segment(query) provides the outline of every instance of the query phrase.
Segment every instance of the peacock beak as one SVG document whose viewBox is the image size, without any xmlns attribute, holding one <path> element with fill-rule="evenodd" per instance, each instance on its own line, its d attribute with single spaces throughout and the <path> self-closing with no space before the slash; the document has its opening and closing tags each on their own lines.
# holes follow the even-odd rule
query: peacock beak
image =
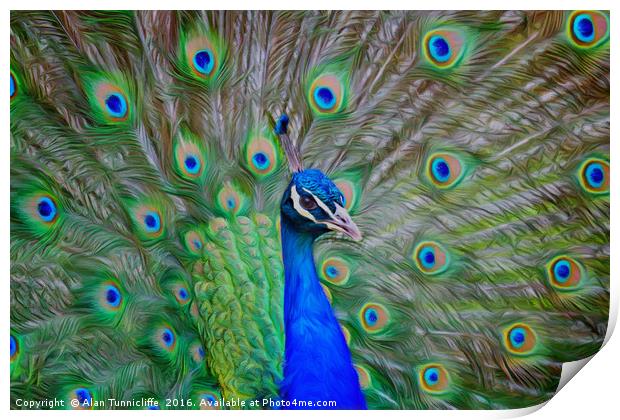
<svg viewBox="0 0 620 420">
<path fill-rule="evenodd" d="M 359 241 L 362 239 L 362 235 L 359 229 L 356 224 L 355 224 L 346 210 L 346 209 L 336 204 L 336 211 L 330 214 L 331 218 L 322 222 L 331 230 L 342 232 L 350 237 L 355 241 Z"/>
</svg>

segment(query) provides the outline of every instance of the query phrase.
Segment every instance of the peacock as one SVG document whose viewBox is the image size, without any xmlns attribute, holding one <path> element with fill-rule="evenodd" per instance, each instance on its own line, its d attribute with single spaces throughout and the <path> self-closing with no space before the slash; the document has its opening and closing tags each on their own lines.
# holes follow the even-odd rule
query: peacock
<svg viewBox="0 0 620 420">
<path fill-rule="evenodd" d="M 575 11 L 20 11 L 10 13 L 11 408 L 71 409 L 500 409 L 529 407 L 549 400 L 557 389 L 564 363 L 594 355 L 603 344 L 609 315 L 609 12 Z"/>
</svg>

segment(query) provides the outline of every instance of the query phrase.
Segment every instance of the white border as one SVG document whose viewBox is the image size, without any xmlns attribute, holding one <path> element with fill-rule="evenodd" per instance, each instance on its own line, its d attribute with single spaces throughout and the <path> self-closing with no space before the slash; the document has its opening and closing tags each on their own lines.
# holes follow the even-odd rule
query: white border
<svg viewBox="0 0 620 420">
<path fill-rule="evenodd" d="M 609 330 L 605 346 L 579 374 L 577 379 L 568 381 L 584 364 L 579 362 L 574 362 L 564 370 L 561 391 L 546 404 L 522 410 L 488 411 L 375 411 L 364 413 L 364 417 L 380 418 L 391 417 L 424 419 L 452 417 L 473 419 L 518 417 L 536 411 L 531 417 L 535 419 L 557 418 L 566 419 L 605 419 L 617 416 L 618 382 L 620 375 L 620 338 L 611 336 L 617 318 L 618 306 L 618 281 L 620 254 L 618 246 L 611 246 L 611 265 L 612 289 L 612 304 Z M 311 2 L 275 0 L 252 1 L 242 0 L 227 0 L 224 5 L 226 9 L 388 9 L 562 9 L 600 9 L 611 10 L 611 46 L 618 42 L 618 31 L 615 21 L 615 13 L 612 1 L 565 1 L 532 0 L 510 1 L 470 0 L 466 2 L 453 0 L 435 0 L 431 2 L 421 2 L 397 0 L 361 0 L 353 1 L 315 0 Z M 44 413 L 36 411 L 9 411 L 9 376 L 10 362 L 8 356 L 2 359 L 1 388 L 3 397 L 0 404 L 10 417 L 59 419 L 68 416 L 99 418 L 112 416 L 116 418 L 174 416 L 204 417 L 222 416 L 227 418 L 245 416 L 247 412 L 224 411 L 220 412 L 176 411 L 118 411 L 70 412 L 52 411 Z M 10 174 L 9 100 L 0 101 L 4 129 L 2 143 L 5 153 L 0 153 L 0 167 L 5 181 L 0 184 L 4 200 L 0 210 L 2 225 L 2 264 L 4 284 L 4 312 L 0 317 L 5 333 L 1 335 L 4 348 L 9 348 L 10 294 L 9 290 L 10 268 L 9 180 Z M 109 0 L 105 1 L 81 0 L 47 1 L 41 0 L 25 0 L 8 4 L 17 9 L 218 9 L 219 2 L 179 0 L 157 3 L 147 1 Z M 611 169 L 612 204 L 618 195 L 620 183 L 620 170 Z M 320 417 L 358 418 L 361 412 L 320 412 Z M 9 69 L 9 44 L 5 41 L 2 45 L 2 68 Z M 268 418 L 289 415 L 276 411 L 252 412 L 252 416 Z M 6 40 L 10 35 L 9 10 L 2 11 Z M 611 71 L 613 99 L 618 97 L 618 82 L 615 71 Z M 619 156 L 620 138 L 611 141 L 611 156 Z M 316 416 L 315 412 L 305 411 L 294 414 L 298 418 L 309 418 Z M 619 230 L 612 224 L 612 244 Z M 611 115 L 618 115 L 617 108 L 612 100 Z M 612 55 L 612 68 L 617 69 L 618 60 Z"/>
</svg>

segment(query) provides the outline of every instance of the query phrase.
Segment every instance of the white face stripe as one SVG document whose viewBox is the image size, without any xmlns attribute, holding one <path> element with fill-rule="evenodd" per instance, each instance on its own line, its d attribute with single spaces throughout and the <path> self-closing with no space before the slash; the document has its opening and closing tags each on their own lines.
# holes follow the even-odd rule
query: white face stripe
<svg viewBox="0 0 620 420">
<path fill-rule="evenodd" d="M 300 199 L 301 197 L 297 191 L 296 187 L 294 184 L 291 189 L 291 197 L 293 201 L 293 205 L 295 210 L 302 216 L 307 218 L 315 223 L 322 223 L 327 225 L 332 226 L 331 224 L 324 221 L 319 221 L 307 210 L 302 207 L 300 203 Z M 325 211 L 328 216 L 332 219 L 334 218 L 334 214 L 325 203 L 310 191 L 304 187 L 304 191 L 311 195 L 315 200 L 318 206 Z"/>
<path fill-rule="evenodd" d="M 300 197 L 299 193 L 298 193 L 295 185 L 293 185 L 291 189 L 291 196 L 293 203 L 294 208 L 300 215 L 309 219 L 315 223 L 317 223 L 317 221 L 315 217 L 308 211 L 301 206 L 300 201 Z"/>
</svg>

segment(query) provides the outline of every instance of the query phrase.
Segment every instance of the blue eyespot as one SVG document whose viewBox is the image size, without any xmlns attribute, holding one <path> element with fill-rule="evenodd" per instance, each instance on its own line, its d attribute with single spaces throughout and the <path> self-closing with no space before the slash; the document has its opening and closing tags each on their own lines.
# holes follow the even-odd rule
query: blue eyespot
<svg viewBox="0 0 620 420">
<path fill-rule="evenodd" d="M 429 51 L 433 59 L 441 63 L 445 62 L 449 60 L 451 56 L 451 49 L 449 43 L 443 36 L 435 35 L 430 38 L 429 43 Z"/>
<path fill-rule="evenodd" d="M 196 157 L 192 155 L 189 155 L 185 157 L 184 164 L 186 169 L 189 174 L 196 174 L 200 171 L 201 163 L 200 165 L 200 160 Z"/>
<path fill-rule="evenodd" d="M 432 161 L 432 166 L 431 164 L 432 173 L 435 179 L 439 182 L 447 182 L 450 177 L 450 168 L 448 164 L 445 159 L 441 158 L 437 158 Z"/>
<path fill-rule="evenodd" d="M 127 112 L 127 104 L 125 98 L 121 94 L 115 93 L 111 93 L 105 100 L 105 104 L 107 109 L 112 116 L 116 118 L 121 118 L 125 116 Z"/>
<path fill-rule="evenodd" d="M 595 32 L 594 23 L 591 17 L 587 14 L 581 14 L 576 17 L 573 22 L 573 32 L 579 41 L 586 43 L 592 42 L 595 36 Z"/>
<path fill-rule="evenodd" d="M 553 269 L 555 280 L 560 283 L 565 283 L 569 278 L 571 274 L 571 266 L 569 262 L 565 260 L 560 260 L 554 265 Z"/>
<path fill-rule="evenodd" d="M 79 388 L 74 391 L 75 395 L 75 397 L 78 401 L 81 406 L 85 406 L 89 407 L 92 406 L 92 397 L 90 391 L 85 388 Z"/>
<path fill-rule="evenodd" d="M 259 170 L 264 170 L 268 168 L 270 163 L 269 158 L 265 153 L 261 152 L 258 152 L 253 155 L 252 159 L 255 167 Z"/>
<path fill-rule="evenodd" d="M 52 222 L 56 216 L 57 212 L 56 206 L 54 202 L 50 198 L 46 197 L 39 198 L 37 205 L 37 211 L 42 220 L 46 222 Z"/>
<path fill-rule="evenodd" d="M 17 352 L 18 346 L 18 345 L 16 340 L 12 334 L 10 337 L 10 354 L 12 360 Z"/>
<path fill-rule="evenodd" d="M 160 216 L 155 212 L 147 212 L 145 216 L 144 217 L 144 222 L 146 227 L 146 231 L 151 233 L 153 232 L 157 232 L 160 230 L 161 224 Z"/>
<path fill-rule="evenodd" d="M 201 358 L 204 358 L 205 356 L 205 352 L 203 348 L 201 347 L 198 348 L 198 353 Z"/>
<path fill-rule="evenodd" d="M 438 383 L 440 377 L 440 373 L 438 369 L 433 367 L 434 368 L 429 368 L 425 370 L 424 375 L 424 379 L 426 383 L 428 386 L 432 386 Z"/>
<path fill-rule="evenodd" d="M 516 327 L 511 330 L 509 336 L 510 342 L 512 346 L 516 349 L 517 349 L 521 348 L 524 344 L 526 339 L 526 334 L 527 334 L 524 328 L 520 327 Z"/>
<path fill-rule="evenodd" d="M 200 50 L 194 55 L 193 60 L 196 70 L 202 73 L 207 75 L 211 73 L 214 67 L 214 60 L 212 54 L 209 50 Z"/>
<path fill-rule="evenodd" d="M 236 205 L 236 202 L 234 198 L 233 197 L 229 197 L 226 201 L 226 204 L 229 209 L 234 209 Z"/>
<path fill-rule="evenodd" d="M 605 174 L 603 166 L 599 163 L 595 162 L 591 162 L 593 163 L 588 164 L 585 170 L 586 178 L 588 183 L 590 187 L 595 188 L 600 188 L 603 184 L 605 180 Z"/>
<path fill-rule="evenodd" d="M 429 269 L 433 268 L 435 264 L 436 259 L 435 257 L 435 253 L 433 248 L 429 246 L 422 248 L 419 255 L 420 255 L 420 261 L 424 268 Z"/>
<path fill-rule="evenodd" d="M 161 337 L 162 341 L 167 348 L 169 348 L 173 346 L 175 340 L 174 333 L 168 328 L 164 328 L 161 334 Z"/>
<path fill-rule="evenodd" d="M 365 320 L 368 326 L 372 327 L 376 324 L 379 318 L 377 311 L 373 308 L 369 308 L 365 311 L 364 316 Z"/>
<path fill-rule="evenodd" d="M 339 275 L 339 271 L 338 270 L 335 266 L 331 265 L 330 265 L 326 267 L 326 272 L 327 276 L 331 278 L 335 278 Z"/>
<path fill-rule="evenodd" d="M 179 297 L 184 300 L 187 299 L 188 295 L 188 293 L 186 289 L 184 288 L 180 288 L 178 292 L 179 293 Z"/>
<path fill-rule="evenodd" d="M 121 294 L 118 288 L 114 286 L 110 285 L 105 290 L 105 297 L 106 301 L 109 305 L 113 307 L 117 307 L 120 305 L 122 298 L 121 299 Z"/>
<path fill-rule="evenodd" d="M 10 77 L 10 97 L 13 98 L 16 89 L 15 88 L 15 82 L 13 74 L 11 72 Z"/>
<path fill-rule="evenodd" d="M 333 108 L 336 102 L 336 96 L 330 88 L 326 87 L 318 87 L 314 92 L 314 99 L 316 103 L 320 108 L 325 109 L 329 109 Z"/>
</svg>

